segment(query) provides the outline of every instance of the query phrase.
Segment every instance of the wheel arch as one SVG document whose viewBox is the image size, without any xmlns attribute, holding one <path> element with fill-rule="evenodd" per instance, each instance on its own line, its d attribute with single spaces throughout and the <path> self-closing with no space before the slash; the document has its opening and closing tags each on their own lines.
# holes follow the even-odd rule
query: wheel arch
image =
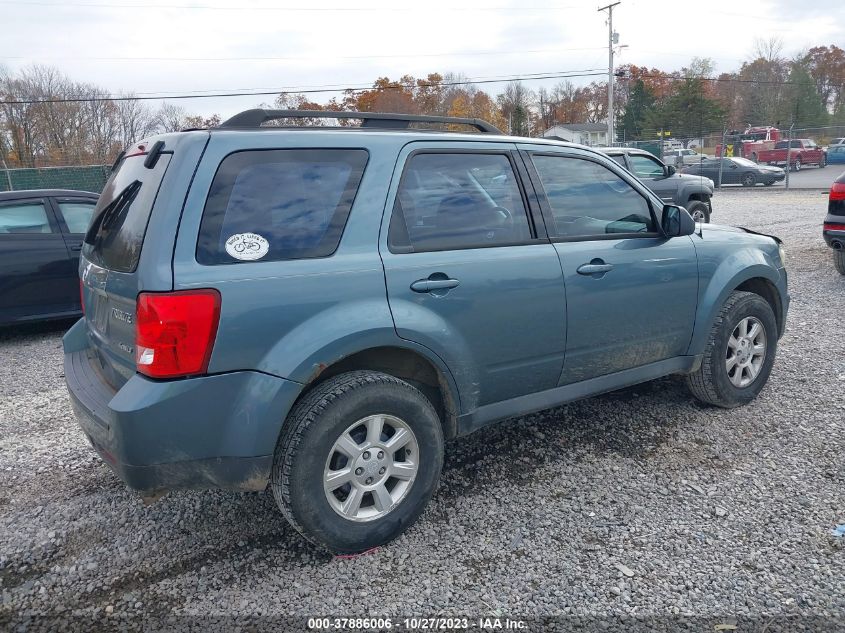
<svg viewBox="0 0 845 633">
<path fill-rule="evenodd" d="M 731 293 L 738 290 L 752 292 L 762 297 L 772 308 L 775 315 L 779 335 L 783 334 L 785 317 L 782 297 L 777 285 L 777 272 L 770 266 L 760 263 L 755 263 L 731 274 L 725 267 L 715 273 L 699 301 L 694 330 L 689 350 L 689 354 L 701 354 L 705 347 L 709 333 L 721 307 Z"/>
<path fill-rule="evenodd" d="M 444 437 L 449 438 L 455 437 L 457 430 L 457 420 L 460 410 L 459 392 L 450 371 L 440 360 L 420 349 L 396 344 L 387 344 L 365 348 L 346 354 L 327 363 L 319 363 L 314 369 L 298 397 L 297 402 L 318 385 L 330 378 L 349 371 L 362 370 L 378 371 L 405 380 L 417 388 L 431 401 L 441 420 Z"/>
</svg>

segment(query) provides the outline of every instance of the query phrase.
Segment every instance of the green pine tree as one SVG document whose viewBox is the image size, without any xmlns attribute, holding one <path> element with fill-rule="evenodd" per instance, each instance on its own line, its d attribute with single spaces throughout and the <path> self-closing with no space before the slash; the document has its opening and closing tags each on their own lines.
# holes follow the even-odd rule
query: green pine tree
<svg viewBox="0 0 845 633">
<path fill-rule="evenodd" d="M 794 62 L 790 73 L 781 117 L 781 121 L 795 123 L 796 128 L 821 127 L 829 124 L 830 116 L 818 93 L 814 82 L 808 70 L 802 65 Z"/>
<path fill-rule="evenodd" d="M 649 112 L 654 108 L 655 102 L 655 97 L 647 88 L 642 80 L 638 79 L 634 85 L 627 103 L 621 122 L 622 129 L 620 135 L 626 140 L 641 140 L 643 131 L 646 124 L 646 118 Z"/>
</svg>

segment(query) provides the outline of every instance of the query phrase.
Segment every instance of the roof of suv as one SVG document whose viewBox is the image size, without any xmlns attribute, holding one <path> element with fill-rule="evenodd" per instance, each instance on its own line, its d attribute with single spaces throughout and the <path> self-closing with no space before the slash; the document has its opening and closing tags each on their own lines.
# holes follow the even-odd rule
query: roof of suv
<svg viewBox="0 0 845 633">
<path fill-rule="evenodd" d="M 555 139 L 512 136 L 508 135 L 481 119 L 387 113 L 343 111 L 279 110 L 254 109 L 242 112 L 207 131 L 215 133 L 258 131 L 269 133 L 276 132 L 336 132 L 364 134 L 380 136 L 402 134 L 420 137 L 434 134 L 452 140 L 487 140 L 503 142 L 526 142 L 556 146 L 575 147 L 596 151 L 594 148 Z M 303 126 L 289 125 L 285 126 L 261 124 L 276 120 L 297 119 L 360 119 L 364 123 L 360 126 L 319 125 Z M 462 125 L 476 128 L 477 132 L 411 127 L 414 123 L 450 125 Z"/>
<path fill-rule="evenodd" d="M 0 192 L 0 202 L 33 197 L 99 197 L 98 193 L 84 191 L 64 189 L 33 189 L 31 190 L 19 190 Z"/>
<path fill-rule="evenodd" d="M 620 154 L 624 153 L 633 154 L 643 154 L 651 156 L 655 156 L 652 153 L 642 149 L 637 148 L 617 147 L 610 147 L 606 148 L 596 148 L 597 150 L 607 154 Z"/>
</svg>

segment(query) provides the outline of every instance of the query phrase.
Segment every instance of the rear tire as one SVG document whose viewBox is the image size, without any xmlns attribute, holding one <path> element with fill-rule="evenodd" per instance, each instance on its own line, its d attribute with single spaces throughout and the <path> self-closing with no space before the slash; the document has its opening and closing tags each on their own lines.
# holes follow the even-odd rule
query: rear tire
<svg viewBox="0 0 845 633">
<path fill-rule="evenodd" d="M 771 307 L 761 296 L 749 292 L 735 291 L 730 294 L 720 310 L 712 326 L 699 369 L 687 376 L 687 385 L 693 395 L 702 402 L 725 408 L 731 408 L 747 404 L 755 398 L 766 384 L 774 362 L 778 335 L 776 320 Z"/>
<path fill-rule="evenodd" d="M 708 204 L 702 201 L 692 201 L 687 205 L 687 210 L 696 222 L 710 223 L 710 208 Z"/>
<path fill-rule="evenodd" d="M 750 187 L 756 185 L 756 176 L 752 173 L 747 173 L 742 176 L 741 184 L 746 187 Z"/>
<path fill-rule="evenodd" d="M 834 267 L 841 275 L 845 275 L 845 250 L 834 250 L 833 255 Z"/>
<path fill-rule="evenodd" d="M 824 168 L 826 165 L 826 158 L 824 155 L 819 163 L 819 168 Z"/>
<path fill-rule="evenodd" d="M 358 553 L 389 542 L 407 529 L 419 518 L 437 486 L 443 460 L 444 442 L 440 420 L 430 401 L 412 385 L 393 376 L 373 371 L 354 371 L 330 378 L 305 395 L 288 416 L 275 452 L 271 481 L 274 496 L 282 512 L 294 528 L 313 543 L 335 553 Z"/>
</svg>

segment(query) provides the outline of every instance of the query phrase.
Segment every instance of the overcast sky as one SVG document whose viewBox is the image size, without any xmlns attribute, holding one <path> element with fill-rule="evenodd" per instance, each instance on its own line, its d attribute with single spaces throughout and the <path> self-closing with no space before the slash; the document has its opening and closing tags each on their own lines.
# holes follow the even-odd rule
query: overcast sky
<svg viewBox="0 0 845 633">
<path fill-rule="evenodd" d="M 369 85 L 377 76 L 425 75 L 430 72 L 460 72 L 472 78 L 493 78 L 523 74 L 607 69 L 607 14 L 597 12 L 598 2 L 590 0 L 468 0 L 359 0 L 355 2 L 295 0 L 0 0 L 0 63 L 13 70 L 35 63 L 54 65 L 76 80 L 95 83 L 111 91 L 145 94 Z M 780 37 L 788 56 L 814 45 L 835 43 L 845 48 L 845 0 L 624 0 L 614 11 L 614 26 L 624 47 L 616 64 L 632 63 L 669 70 L 680 69 L 695 55 L 714 58 L 718 72 L 736 69 L 752 52 L 754 37 Z M 188 99 L 178 102 L 191 112 L 227 116 L 273 97 Z M 495 94 L 504 84 L 492 84 L 481 87 Z M 326 101 L 333 94 L 313 94 L 314 101 Z"/>
</svg>

